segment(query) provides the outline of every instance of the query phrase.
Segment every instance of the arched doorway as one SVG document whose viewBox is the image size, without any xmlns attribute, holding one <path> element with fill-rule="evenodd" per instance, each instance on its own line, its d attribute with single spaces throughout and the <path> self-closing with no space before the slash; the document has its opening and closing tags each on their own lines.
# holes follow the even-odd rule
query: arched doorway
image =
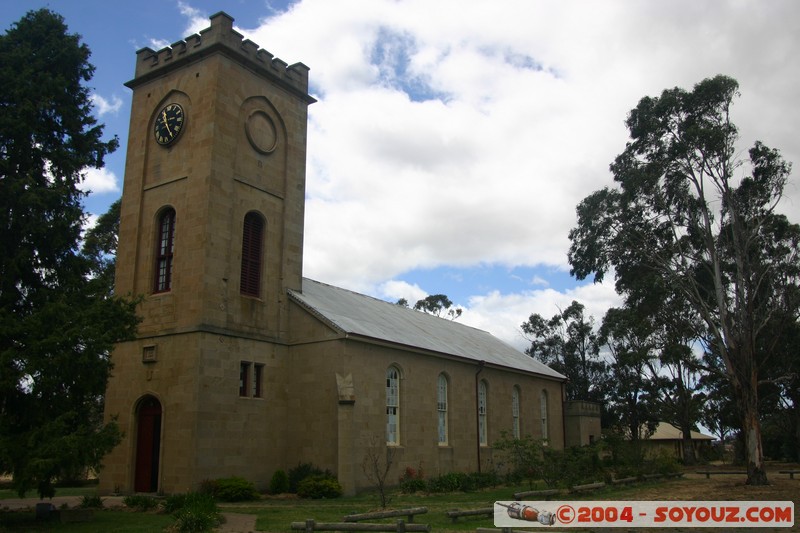
<svg viewBox="0 0 800 533">
<path fill-rule="evenodd" d="M 134 491 L 139 492 L 157 492 L 158 488 L 162 409 L 160 403 L 155 397 L 145 396 L 138 404 L 137 415 L 136 450 Z"/>
</svg>

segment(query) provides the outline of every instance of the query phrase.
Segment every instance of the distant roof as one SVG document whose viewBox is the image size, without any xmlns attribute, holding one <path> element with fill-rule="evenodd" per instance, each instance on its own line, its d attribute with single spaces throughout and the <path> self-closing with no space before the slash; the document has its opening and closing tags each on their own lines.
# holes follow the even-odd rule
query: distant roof
<svg viewBox="0 0 800 533">
<path fill-rule="evenodd" d="M 649 438 L 649 440 L 682 440 L 683 436 L 683 432 L 681 430 L 670 424 L 665 422 L 660 422 L 656 428 L 655 432 Z M 695 431 L 691 431 L 690 434 L 692 440 L 714 440 L 714 437 Z"/>
<path fill-rule="evenodd" d="M 290 290 L 289 294 L 294 300 L 334 328 L 346 334 L 377 340 L 486 363 L 563 380 L 564 376 L 493 336 L 488 332 L 358 293 L 312 280 L 303 277 L 302 292 Z"/>
</svg>

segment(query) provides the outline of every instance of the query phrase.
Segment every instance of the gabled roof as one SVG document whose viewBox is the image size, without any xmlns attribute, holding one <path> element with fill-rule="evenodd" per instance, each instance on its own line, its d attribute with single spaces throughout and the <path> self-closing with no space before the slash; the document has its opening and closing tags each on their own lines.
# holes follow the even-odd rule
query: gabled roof
<svg viewBox="0 0 800 533">
<path fill-rule="evenodd" d="M 455 322 L 344 289 L 303 278 L 302 292 L 289 290 L 290 297 L 302 306 L 334 328 L 349 336 L 356 336 L 371 340 L 380 341 L 475 361 L 484 361 L 488 364 L 563 380 L 564 376 L 484 331 Z"/>
<path fill-rule="evenodd" d="M 665 422 L 659 422 L 653 434 L 649 438 L 649 440 L 682 440 L 683 434 L 681 430 L 670 424 Z M 695 431 L 691 431 L 690 434 L 692 440 L 714 440 L 714 437 Z"/>
</svg>

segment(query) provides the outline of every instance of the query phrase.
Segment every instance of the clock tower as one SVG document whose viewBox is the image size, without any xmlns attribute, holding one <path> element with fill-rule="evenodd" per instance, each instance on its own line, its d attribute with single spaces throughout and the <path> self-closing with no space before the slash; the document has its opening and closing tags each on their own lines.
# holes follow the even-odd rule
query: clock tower
<svg viewBox="0 0 800 533">
<path fill-rule="evenodd" d="M 181 493 L 196 489 L 201 480 L 249 473 L 269 477 L 286 453 L 281 431 L 289 416 L 286 395 L 288 308 L 287 290 L 301 291 L 305 181 L 307 106 L 315 100 L 308 95 L 308 68 L 299 62 L 290 66 L 233 30 L 233 18 L 220 12 L 212 17 L 210 27 L 157 52 L 147 48 L 137 51 L 135 78 L 126 84 L 133 91 L 117 255 L 116 294 L 142 297 L 138 312 L 142 320 L 135 340 L 119 344 L 112 353 L 113 369 L 106 396 L 106 419 L 116 417 L 124 434 L 121 444 L 104 460 L 100 489 L 104 492 L 154 492 Z"/>
</svg>

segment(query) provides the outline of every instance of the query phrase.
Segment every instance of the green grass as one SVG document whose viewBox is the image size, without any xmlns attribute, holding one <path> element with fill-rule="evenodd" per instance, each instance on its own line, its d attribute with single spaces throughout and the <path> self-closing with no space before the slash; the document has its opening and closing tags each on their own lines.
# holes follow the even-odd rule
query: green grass
<svg viewBox="0 0 800 533">
<path fill-rule="evenodd" d="M 346 515 L 380 510 L 379 498 L 375 492 L 328 500 L 266 499 L 255 502 L 219 505 L 222 512 L 237 512 L 257 515 L 256 527 L 258 531 L 290 533 L 291 522 L 303 522 L 310 517 L 319 522 L 341 522 Z M 434 531 L 473 531 L 479 527 L 493 527 L 493 517 L 460 517 L 455 524 L 446 515 L 446 511 L 456 509 L 468 510 L 493 506 L 495 501 L 513 500 L 513 493 L 529 489 L 525 486 L 506 487 L 467 492 L 459 492 L 443 494 L 407 494 L 393 493 L 389 508 L 396 509 L 415 507 L 427 507 L 429 513 L 415 516 L 415 523 L 429 524 Z M 36 523 L 33 511 L 19 512 L 0 512 L 0 533 L 32 532 L 83 533 L 102 531 L 151 533 L 162 531 L 174 522 L 174 518 L 166 514 L 145 513 L 111 510 L 95 510 L 94 521 L 80 524 Z M 635 499 L 636 490 L 656 484 L 661 485 L 668 493 L 670 481 L 662 481 L 639 484 L 627 487 L 611 487 L 583 494 L 570 494 L 568 500 L 591 499 Z M 88 495 L 94 494 L 94 488 L 89 486 Z M 397 519 L 385 519 L 391 523 Z M 76 492 L 77 496 L 87 492 Z M 74 491 L 86 491 L 82 488 Z"/>
<path fill-rule="evenodd" d="M 366 493 L 353 497 L 344 497 L 332 500 L 291 500 L 267 499 L 254 503 L 220 506 L 223 511 L 253 514 L 257 516 L 256 527 L 258 531 L 290 533 L 290 524 L 311 518 L 318 522 L 341 522 L 346 515 L 380 510 L 379 499 L 376 493 Z M 512 500 L 515 492 L 528 490 L 527 486 L 489 489 L 465 493 L 461 492 L 442 494 L 394 494 L 388 508 L 397 509 L 416 507 L 428 507 L 428 513 L 415 516 L 415 523 L 430 524 L 433 531 L 473 531 L 480 527 L 494 527 L 492 517 L 461 517 L 454 523 L 445 515 L 448 510 L 458 509 L 465 510 L 492 507 L 495 501 Z M 608 487 L 599 490 L 559 497 L 556 499 L 583 500 L 636 499 L 636 491 L 656 484 L 662 486 L 667 492 L 670 480 L 641 483 L 625 487 Z M 381 521 L 395 522 L 396 518 Z"/>
<path fill-rule="evenodd" d="M 134 513 L 125 511 L 107 510 L 94 511 L 93 521 L 87 522 L 62 524 L 58 522 L 41 522 L 36 520 L 34 511 L 0 513 L 0 533 L 22 532 L 29 533 L 43 533 L 47 532 L 70 533 L 92 533 L 103 532 L 126 533 L 152 533 L 162 531 L 175 521 L 170 515 L 147 513 Z"/>
</svg>

